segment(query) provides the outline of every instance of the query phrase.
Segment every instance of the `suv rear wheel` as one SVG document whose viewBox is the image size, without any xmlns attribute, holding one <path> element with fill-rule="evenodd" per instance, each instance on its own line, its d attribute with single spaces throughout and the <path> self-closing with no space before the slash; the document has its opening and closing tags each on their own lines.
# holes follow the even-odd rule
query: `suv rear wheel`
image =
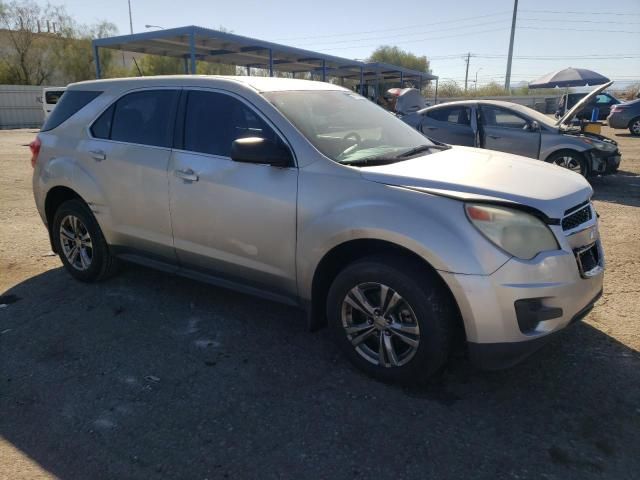
<svg viewBox="0 0 640 480">
<path fill-rule="evenodd" d="M 632 135 L 636 136 L 640 136 L 640 117 L 638 117 L 634 119 L 629 123 L 629 130 Z"/>
<path fill-rule="evenodd" d="M 67 271 L 78 280 L 87 282 L 98 281 L 106 278 L 114 272 L 116 267 L 116 260 L 110 251 L 98 224 L 88 206 L 80 200 L 74 199 L 63 202 L 55 212 L 52 227 L 52 237 L 57 251 Z"/>
<path fill-rule="evenodd" d="M 409 384 L 421 383 L 440 370 L 448 359 L 455 321 L 455 317 L 446 290 L 424 269 L 401 256 L 371 256 L 353 263 L 337 275 L 329 291 L 327 302 L 327 310 L 330 326 L 339 345 L 349 359 L 358 367 L 367 373 L 381 380 Z"/>
</svg>

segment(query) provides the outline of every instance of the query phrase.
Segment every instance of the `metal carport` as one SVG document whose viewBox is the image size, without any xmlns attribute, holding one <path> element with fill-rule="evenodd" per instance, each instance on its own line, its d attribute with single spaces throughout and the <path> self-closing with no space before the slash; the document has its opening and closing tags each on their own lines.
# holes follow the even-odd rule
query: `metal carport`
<svg viewBox="0 0 640 480">
<path fill-rule="evenodd" d="M 368 63 L 329 55 L 216 30 L 193 26 L 188 26 L 127 35 L 97 39 L 92 41 L 97 78 L 101 78 L 100 48 L 106 48 L 146 54 L 183 58 L 185 73 L 195 74 L 197 61 L 228 64 L 247 68 L 247 74 L 251 75 L 251 67 L 267 70 L 272 77 L 275 71 L 288 72 L 294 75 L 298 73 L 310 73 L 325 82 L 330 77 L 356 80 L 360 86 L 361 95 L 366 84 L 377 84 L 382 81 L 397 80 L 402 88 L 406 82 L 410 82 L 418 88 L 422 88 L 424 81 L 436 80 L 435 92 L 437 97 L 438 77 L 429 73 L 417 71 L 398 66 L 381 63 Z"/>
</svg>

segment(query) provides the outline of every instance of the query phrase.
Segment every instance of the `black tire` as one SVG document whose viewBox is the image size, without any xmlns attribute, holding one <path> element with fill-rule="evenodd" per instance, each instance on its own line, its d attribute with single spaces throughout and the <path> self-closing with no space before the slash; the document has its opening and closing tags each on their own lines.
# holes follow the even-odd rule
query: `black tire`
<svg viewBox="0 0 640 480">
<path fill-rule="evenodd" d="M 437 278 L 425 268 L 401 256 L 377 255 L 359 260 L 349 265 L 337 275 L 332 284 L 327 297 L 327 313 L 330 327 L 339 346 L 352 363 L 371 376 L 386 382 L 408 384 L 421 384 L 440 371 L 448 360 L 457 318 L 449 293 Z M 398 293 L 404 303 L 398 302 L 395 313 L 388 316 L 403 320 L 407 312 L 413 313 L 412 323 L 402 324 L 407 326 L 417 323 L 419 330 L 417 347 L 410 347 L 391 331 L 377 331 L 360 344 L 364 349 L 372 344 L 374 349 L 387 341 L 395 343 L 396 360 L 401 359 L 402 348 L 413 348 L 413 355 L 405 354 L 406 363 L 391 366 L 389 353 L 384 353 L 384 362 L 373 360 L 357 350 L 352 341 L 361 331 L 349 338 L 343 322 L 343 312 L 350 311 L 352 316 L 359 315 L 363 320 L 356 328 L 368 324 L 378 328 L 375 323 L 383 317 L 367 317 L 361 312 L 343 304 L 354 287 L 381 283 Z M 391 339 L 384 339 L 384 334 Z M 378 294 L 378 300 L 383 294 Z"/>
<path fill-rule="evenodd" d="M 86 204 L 80 200 L 74 199 L 63 202 L 54 213 L 52 225 L 52 237 L 57 253 L 68 272 L 75 278 L 84 282 L 94 282 L 103 280 L 115 273 L 117 266 L 117 261 L 110 251 L 99 226 L 94 216 Z M 80 266 L 71 263 L 64 250 L 74 249 L 74 243 L 65 236 L 65 246 L 61 237 L 61 228 L 64 221 L 65 227 L 65 232 L 69 232 L 70 220 L 74 218 L 79 219 L 78 230 L 89 236 L 91 247 L 84 248 L 86 252 L 91 252 L 82 259 L 78 259 L 79 255 L 75 256 L 75 262 L 82 262 Z M 83 270 L 85 259 L 91 260 Z"/>
<path fill-rule="evenodd" d="M 562 150 L 564 151 L 555 152 L 546 159 L 546 162 L 554 164 L 563 168 L 566 168 L 577 173 L 579 173 L 586 178 L 590 172 L 584 156 L 580 152 L 569 150 Z M 575 164 L 575 168 L 571 168 L 574 166 Z"/>
<path fill-rule="evenodd" d="M 635 136 L 640 136 L 640 117 L 636 117 L 629 122 L 629 124 L 628 128 L 631 134 Z"/>
</svg>

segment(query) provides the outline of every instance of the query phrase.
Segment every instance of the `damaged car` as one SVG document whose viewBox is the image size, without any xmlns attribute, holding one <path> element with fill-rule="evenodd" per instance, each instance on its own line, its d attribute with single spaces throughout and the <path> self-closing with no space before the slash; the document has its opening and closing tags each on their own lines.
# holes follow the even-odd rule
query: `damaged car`
<svg viewBox="0 0 640 480">
<path fill-rule="evenodd" d="M 621 154 L 615 141 L 599 134 L 587 132 L 582 122 L 574 123 L 574 117 L 599 93 L 610 86 L 610 82 L 593 90 L 557 121 L 531 108 L 510 102 L 490 100 L 471 100 L 446 103 L 426 108 L 401 118 L 430 139 L 449 144 L 477 147 L 510 153 L 541 160 L 567 168 L 586 177 L 613 173 L 618 170 L 621 160 Z"/>
</svg>

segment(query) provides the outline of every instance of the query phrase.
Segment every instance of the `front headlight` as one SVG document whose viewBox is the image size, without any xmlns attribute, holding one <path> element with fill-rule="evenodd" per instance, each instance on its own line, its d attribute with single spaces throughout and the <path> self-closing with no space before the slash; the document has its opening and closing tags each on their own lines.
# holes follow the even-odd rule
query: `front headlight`
<svg viewBox="0 0 640 480">
<path fill-rule="evenodd" d="M 484 236 L 497 246 L 511 255 L 523 259 L 531 259 L 541 252 L 551 250 L 557 250 L 559 247 L 554 235 L 545 223 L 533 215 L 515 209 L 481 204 L 465 204 L 465 209 L 468 219 Z"/>
<path fill-rule="evenodd" d="M 582 139 L 590 145 L 599 150 L 608 152 L 612 152 L 616 150 L 618 146 L 612 143 L 604 142 L 587 138 Z"/>
</svg>

